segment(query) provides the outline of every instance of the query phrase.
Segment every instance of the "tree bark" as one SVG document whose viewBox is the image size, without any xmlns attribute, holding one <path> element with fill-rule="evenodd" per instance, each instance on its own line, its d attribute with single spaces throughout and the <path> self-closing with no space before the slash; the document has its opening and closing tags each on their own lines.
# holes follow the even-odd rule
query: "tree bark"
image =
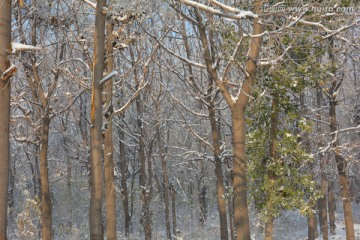
<svg viewBox="0 0 360 240">
<path fill-rule="evenodd" d="M 161 141 L 160 130 L 160 123 L 158 120 L 157 125 L 157 140 L 159 151 L 162 166 L 163 176 L 163 186 L 164 204 L 165 210 L 164 208 L 165 216 L 165 224 L 167 239 L 172 239 L 171 234 L 170 220 L 169 199 L 169 183 L 167 169 L 167 164 L 165 156 L 165 152 L 162 140 Z"/>
<path fill-rule="evenodd" d="M 261 37 L 251 38 L 248 59 L 246 63 L 246 71 L 248 75 L 246 79 L 242 84 L 240 94 L 235 103 L 232 103 L 232 101 L 225 92 L 223 83 L 218 84 L 222 93 L 225 97 L 227 102 L 231 107 L 232 120 L 233 128 L 232 126 L 233 141 L 234 163 L 233 169 L 234 179 L 233 185 L 234 189 L 234 220 L 237 237 L 238 240 L 250 240 L 250 227 L 247 200 L 247 181 L 246 177 L 247 169 L 247 165 L 245 157 L 246 153 L 245 146 L 246 129 L 245 120 L 245 112 L 247 104 L 251 95 L 251 87 L 256 75 L 256 61 L 259 55 L 262 41 Z M 253 28 L 253 35 L 257 35 L 262 33 L 262 26 L 259 19 L 254 19 Z M 255 0 L 254 5 L 254 12 L 259 13 L 261 9 L 262 1 L 260 0 Z"/>
<path fill-rule="evenodd" d="M 336 233 L 335 228 L 336 230 L 335 215 L 336 207 L 336 203 L 334 195 L 334 181 L 332 180 L 331 179 L 328 183 L 328 205 L 329 219 L 330 233 L 331 235 L 335 235 Z"/>
<path fill-rule="evenodd" d="M 119 165 L 121 176 L 121 194 L 123 206 L 124 219 L 125 231 L 125 237 L 129 236 L 131 223 L 131 218 L 129 208 L 129 199 L 127 183 L 127 167 L 125 153 L 125 143 L 124 145 L 125 138 L 125 134 L 123 129 L 123 125 L 119 125 L 119 140 L 120 156 L 120 160 Z M 120 116 L 124 117 L 124 113 Z"/>
<path fill-rule="evenodd" d="M 9 137 L 10 125 L 10 79 L 3 80 L 1 77 L 2 73 L 10 67 L 9 56 L 10 52 L 11 32 L 11 0 L 3 0 L 1 3 L 2 5 L 0 9 L 0 112 L 1 110 L 0 119 L 0 150 L 1 154 L 0 159 L 0 230 L 0 240 L 7 240 L 7 222 L 8 180 L 8 176 L 10 160 L 10 141 Z"/>
<path fill-rule="evenodd" d="M 328 228 L 327 201 L 327 182 L 325 169 L 326 165 L 326 160 L 325 156 L 321 152 L 320 157 L 320 161 L 321 183 L 321 189 L 323 196 L 318 200 L 319 216 L 320 229 L 322 234 L 323 240 L 328 240 Z M 322 104 L 322 92 L 320 87 L 317 87 L 317 108 L 321 110 Z M 318 113 L 317 114 L 317 121 L 318 119 L 317 128 L 317 132 L 322 135 L 322 129 L 320 124 L 321 118 L 321 112 L 320 112 Z M 320 139 L 318 147 L 323 147 L 323 143 Z"/>
<path fill-rule="evenodd" d="M 46 112 L 45 115 L 42 119 L 42 128 L 39 157 L 40 165 L 41 192 L 41 215 L 42 233 L 42 237 L 44 240 L 48 240 L 52 239 L 52 208 L 50 190 L 49 186 L 48 171 L 48 157 L 47 159 L 48 152 L 49 132 L 50 120 Z"/>
<path fill-rule="evenodd" d="M 315 240 L 316 236 L 316 230 L 317 226 L 316 221 L 316 215 L 313 213 L 311 213 L 309 217 L 308 215 L 308 240 Z"/>
<path fill-rule="evenodd" d="M 92 91 L 91 109 L 90 122 L 91 126 L 90 131 L 90 162 L 91 170 L 90 168 L 91 179 L 90 183 L 91 193 L 89 215 L 90 237 L 91 240 L 103 240 L 103 233 L 102 210 L 103 198 L 102 151 L 102 133 L 101 129 L 102 125 L 102 87 L 100 82 L 103 77 L 104 65 L 105 35 L 105 15 L 102 11 L 106 4 L 106 0 L 98 0 L 96 7 L 95 27 L 94 44 L 93 70 Z"/>
<path fill-rule="evenodd" d="M 106 216 L 106 234 L 108 240 L 117 240 L 116 229 L 116 201 L 114 171 L 114 167 L 113 152 L 114 148 L 113 144 L 112 127 L 112 117 L 113 107 L 112 102 L 113 80 L 111 79 L 105 83 L 105 101 L 104 105 L 106 106 L 105 112 L 106 111 L 105 115 L 106 127 L 104 135 L 104 163 L 105 185 Z M 113 45 L 112 47 L 113 39 L 112 33 L 113 31 L 113 24 L 110 18 L 106 24 L 107 32 L 107 43 L 106 47 L 107 51 L 107 71 L 109 75 L 113 70 L 113 61 L 114 63 L 113 54 Z"/>
<path fill-rule="evenodd" d="M 330 130 L 332 134 L 333 139 L 332 143 L 332 147 L 335 153 L 335 158 L 337 169 L 339 176 L 340 185 L 341 189 L 341 194 L 343 202 L 343 207 L 345 223 L 346 235 L 346 240 L 355 240 L 354 230 L 354 226 L 352 212 L 352 204 L 350 198 L 350 193 L 348 179 L 346 171 L 347 171 L 346 167 L 347 165 L 346 160 L 340 153 L 340 149 L 338 148 L 339 144 L 339 140 L 336 131 L 338 131 L 338 127 L 336 117 L 336 99 L 331 97 L 335 95 L 332 93 L 330 93 Z"/>
<path fill-rule="evenodd" d="M 212 138 L 213 152 L 215 160 L 216 187 L 217 199 L 219 215 L 220 223 L 221 240 L 227 240 L 228 238 L 227 217 L 226 208 L 227 208 L 225 196 L 225 188 L 223 182 L 223 177 L 222 164 L 220 156 L 221 152 L 220 145 L 220 135 L 218 125 L 216 121 L 215 111 L 214 106 L 214 102 L 209 100 L 208 113 L 210 122 Z"/>
<path fill-rule="evenodd" d="M 177 220 L 176 213 L 176 192 L 173 185 L 171 183 L 170 186 L 171 195 L 172 207 L 172 225 L 173 235 L 176 236 L 177 221 L 175 220 Z"/>
</svg>

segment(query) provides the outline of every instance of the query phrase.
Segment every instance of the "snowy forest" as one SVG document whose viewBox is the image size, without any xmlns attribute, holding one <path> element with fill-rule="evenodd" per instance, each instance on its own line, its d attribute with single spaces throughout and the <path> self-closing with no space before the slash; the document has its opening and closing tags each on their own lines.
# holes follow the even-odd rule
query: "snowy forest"
<svg viewBox="0 0 360 240">
<path fill-rule="evenodd" d="M 0 240 L 62 239 L 66 240 L 167 239 L 275 240 L 360 239 L 360 0 L 285 0 L 281 2 L 269 0 L 96 0 L 0 0 Z"/>
</svg>

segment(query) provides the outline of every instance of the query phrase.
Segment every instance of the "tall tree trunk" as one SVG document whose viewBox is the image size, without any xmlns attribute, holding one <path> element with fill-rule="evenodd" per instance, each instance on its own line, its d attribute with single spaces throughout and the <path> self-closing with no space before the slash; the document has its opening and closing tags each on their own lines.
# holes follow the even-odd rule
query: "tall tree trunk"
<svg viewBox="0 0 360 240">
<path fill-rule="evenodd" d="M 329 111 L 330 123 L 330 128 L 332 140 L 332 144 L 331 146 L 335 154 L 335 160 L 339 177 L 340 184 L 341 190 L 341 194 L 343 202 L 343 207 L 345 223 L 346 235 L 347 240 L 355 240 L 354 230 L 354 226 L 352 214 L 352 204 L 350 199 L 350 195 L 349 184 L 347 174 L 347 163 L 345 158 L 341 155 L 339 145 L 338 127 L 336 111 L 337 99 L 337 93 L 342 83 L 342 78 L 341 80 L 333 79 L 331 86 L 329 90 L 329 103 L 330 107 Z M 335 58 L 332 51 L 333 51 L 334 45 L 333 39 L 330 40 L 329 58 L 332 63 L 333 67 L 334 78 L 336 78 L 335 71 Z"/>
<path fill-rule="evenodd" d="M 343 202 L 343 207 L 345 223 L 346 235 L 346 240 L 355 240 L 354 230 L 354 226 L 352 212 L 352 204 L 350 198 L 350 193 L 348 179 L 346 171 L 347 171 L 346 166 L 347 166 L 346 159 L 341 155 L 339 147 L 339 140 L 337 135 L 338 127 L 336 117 L 336 99 L 332 99 L 333 93 L 330 93 L 330 128 L 331 134 L 333 138 L 332 144 L 332 148 L 334 149 L 335 154 L 335 158 L 337 169 L 339 176 L 340 185 L 341 189 L 341 194 Z"/>
<path fill-rule="evenodd" d="M 47 159 L 48 152 L 49 132 L 50 120 L 46 112 L 42 114 L 46 115 L 42 119 L 42 132 L 41 134 L 39 158 L 40 164 L 41 200 L 41 215 L 42 233 L 42 237 L 44 240 L 48 240 L 52 239 L 52 209 L 50 192 L 48 174 L 48 157 Z"/>
<path fill-rule="evenodd" d="M 244 106 L 242 113 L 238 113 L 232 112 L 232 125 L 234 160 L 234 164 L 233 168 L 234 176 L 233 184 L 234 192 L 234 219 L 237 237 L 238 240 L 250 240 L 250 231 L 249 216 L 247 198 L 247 180 L 246 176 L 247 170 L 247 166 L 245 156 L 245 115 L 245 108 Z"/>
<path fill-rule="evenodd" d="M 176 219 L 177 221 L 176 212 L 176 192 L 174 188 L 173 184 L 170 184 L 171 199 L 172 203 L 172 225 L 173 235 L 176 236 L 177 228 L 176 230 L 177 226 L 177 222 Z"/>
<path fill-rule="evenodd" d="M 219 215 L 220 222 L 220 226 L 221 240 L 227 240 L 228 238 L 227 217 L 226 208 L 227 208 L 225 196 L 225 189 L 223 181 L 223 177 L 222 164 L 220 156 L 221 152 L 220 145 L 220 135 L 218 125 L 216 121 L 214 102 L 210 100 L 208 107 L 208 113 L 211 129 L 213 152 L 215 160 L 215 164 L 216 186 L 217 200 Z"/>
<path fill-rule="evenodd" d="M 172 239 L 171 234 L 170 220 L 169 199 L 169 183 L 167 169 L 167 164 L 165 156 L 165 152 L 162 140 L 160 134 L 161 134 L 160 125 L 160 121 L 158 121 L 157 124 L 157 140 L 159 151 L 162 166 L 163 176 L 163 186 L 164 204 L 165 210 L 164 208 L 165 214 L 165 224 L 167 239 Z M 158 109 L 157 112 L 159 113 Z"/>
<path fill-rule="evenodd" d="M 320 161 L 321 183 L 321 189 L 323 196 L 318 200 L 319 216 L 320 229 L 322 234 L 323 240 L 328 240 L 328 221 L 327 216 L 328 218 L 327 211 L 327 182 L 325 169 L 326 165 L 326 159 L 323 153 L 321 153 L 320 156 Z M 317 108 L 320 110 L 322 106 L 322 92 L 320 87 L 317 87 Z M 321 115 L 320 111 L 317 115 L 317 121 L 318 119 L 317 128 L 317 132 L 322 135 L 321 120 Z M 322 141 L 319 141 L 319 143 L 318 148 L 323 147 Z"/>
<path fill-rule="evenodd" d="M 316 221 L 316 215 L 313 213 L 311 213 L 308 217 L 308 240 L 315 240 L 316 236 L 316 230 L 317 226 Z"/>
<path fill-rule="evenodd" d="M 119 138 L 120 158 L 119 165 L 121 176 L 121 193 L 123 208 L 124 217 L 125 233 L 125 237 L 129 236 L 131 223 L 131 218 L 129 208 L 129 199 L 127 183 L 127 167 L 125 153 L 125 134 L 123 129 L 123 125 L 119 125 Z M 121 114 L 121 117 L 124 117 L 124 114 Z"/>
<path fill-rule="evenodd" d="M 115 188 L 113 151 L 114 149 L 113 143 L 112 128 L 112 120 L 113 106 L 112 102 L 113 80 L 111 79 L 105 83 L 105 102 L 104 104 L 106 108 L 105 111 L 105 115 L 106 127 L 104 135 L 104 163 L 105 185 L 106 216 L 106 234 L 108 240 L 117 240 L 116 231 L 116 199 Z M 113 56 L 113 45 L 112 47 L 113 39 L 112 33 L 113 31 L 113 24 L 109 18 L 106 25 L 107 31 L 107 43 L 106 47 L 107 51 L 107 71 L 109 75 L 113 70 L 113 65 L 114 61 Z"/>
<path fill-rule="evenodd" d="M 90 238 L 92 240 L 103 240 L 103 229 L 102 214 L 103 194 L 102 147 L 102 87 L 100 82 L 103 77 L 104 65 L 105 35 L 105 16 L 103 9 L 106 4 L 106 0 L 98 0 L 96 7 L 95 27 L 94 44 L 93 70 L 92 91 L 91 109 L 90 122 L 91 126 L 90 131 L 90 163 L 91 167 L 90 171 L 91 177 L 90 185 L 91 189 L 91 194 L 89 214 Z"/>
<path fill-rule="evenodd" d="M 0 77 L 0 150 L 1 155 L 0 158 L 0 227 L 0 240 L 7 240 L 7 218 L 8 184 L 8 176 L 10 157 L 10 142 L 9 138 L 10 124 L 10 79 L 3 79 Z M 10 52 L 11 32 L 11 0 L 2 0 L 0 11 L 0 76 L 10 67 L 9 56 Z"/>
<path fill-rule="evenodd" d="M 267 191 L 266 209 L 268 214 L 267 215 L 265 226 L 265 240 L 273 240 L 273 228 L 274 214 L 274 210 L 273 212 L 274 207 L 272 204 L 272 197 L 275 192 L 275 183 L 276 179 L 274 171 L 268 170 L 267 172 L 269 184 Z M 277 140 L 278 118 L 278 96 L 275 92 L 272 95 L 273 99 L 272 100 L 272 107 L 270 133 L 269 160 L 270 162 L 266 165 L 270 166 L 272 162 L 276 162 L 276 151 L 277 153 L 276 146 Z"/>
<path fill-rule="evenodd" d="M 206 197 L 207 189 L 205 185 L 204 186 L 205 171 L 204 160 L 202 159 L 200 163 L 200 173 L 198 177 L 197 175 L 197 190 L 198 198 L 200 209 L 200 217 L 199 222 L 202 228 L 203 227 L 204 227 L 206 221 L 207 215 Z"/>
<path fill-rule="evenodd" d="M 331 235 L 335 235 L 336 233 L 335 228 L 336 230 L 335 215 L 336 207 L 336 203 L 334 193 L 334 181 L 332 180 L 331 179 L 328 183 L 328 207 L 329 219 L 330 233 Z"/>
<path fill-rule="evenodd" d="M 146 157 L 145 150 L 144 133 L 142 115 L 142 105 L 140 95 L 136 100 L 137 121 L 138 135 L 139 150 L 140 168 L 140 173 L 139 180 L 141 195 L 142 214 L 141 219 L 141 225 L 143 226 L 145 234 L 145 239 L 150 240 L 152 235 L 151 226 L 150 205 L 149 201 L 150 197 L 150 189 L 147 189 L 146 178 L 147 180 L 146 171 Z M 136 63 L 134 55 L 132 48 L 130 48 L 130 53 L 136 86 L 137 90 L 139 86 L 139 82 L 137 70 Z M 147 172 L 151 171 L 151 167 L 149 167 Z"/>
</svg>

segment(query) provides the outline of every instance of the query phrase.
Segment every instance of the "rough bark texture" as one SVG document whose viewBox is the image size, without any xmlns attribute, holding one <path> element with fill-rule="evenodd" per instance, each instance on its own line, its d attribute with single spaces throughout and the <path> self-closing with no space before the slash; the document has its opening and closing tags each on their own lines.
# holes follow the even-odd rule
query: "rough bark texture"
<svg viewBox="0 0 360 240">
<path fill-rule="evenodd" d="M 104 64 L 105 38 L 105 16 L 103 12 L 103 8 L 106 2 L 105 0 L 98 0 L 96 9 L 95 26 L 94 46 L 93 69 L 92 94 L 90 124 L 91 124 L 90 135 L 90 161 L 91 167 L 90 171 L 91 177 L 90 185 L 91 189 L 91 194 L 89 214 L 90 240 L 103 240 L 103 235 L 102 208 L 103 198 L 102 151 L 102 133 L 101 129 L 102 125 L 102 87 L 99 81 L 103 78 Z"/>
<path fill-rule="evenodd" d="M 6 232 L 7 226 L 7 210 L 8 188 L 8 176 L 10 157 L 10 143 L 9 139 L 10 117 L 10 79 L 5 80 L 1 79 L 2 73 L 10 66 L 8 58 L 10 53 L 11 31 L 11 0 L 2 0 L 2 4 L 0 10 L 0 112 L 1 110 L 0 119 L 0 150 L 1 154 L 0 159 L 0 226 L 0 240 L 6 240 L 7 236 Z"/>
<path fill-rule="evenodd" d="M 105 185 L 106 216 L 106 234 L 108 240 L 117 240 L 116 231 L 116 199 L 115 188 L 113 150 L 114 150 L 112 132 L 112 117 L 113 107 L 112 102 L 113 80 L 111 79 L 105 83 L 105 102 L 104 104 L 106 107 L 105 111 L 106 127 L 104 135 L 104 163 Z M 113 25 L 110 18 L 106 25 L 108 37 L 107 38 L 107 43 L 106 47 L 107 51 L 107 72 L 110 73 L 113 71 L 113 45 L 112 47 L 113 39 L 112 35 L 113 29 Z"/>
</svg>

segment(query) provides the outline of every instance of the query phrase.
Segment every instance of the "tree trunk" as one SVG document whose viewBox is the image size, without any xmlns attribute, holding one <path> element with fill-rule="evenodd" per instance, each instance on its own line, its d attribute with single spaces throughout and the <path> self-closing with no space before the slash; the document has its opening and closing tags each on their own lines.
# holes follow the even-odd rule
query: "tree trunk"
<svg viewBox="0 0 360 240">
<path fill-rule="evenodd" d="M 42 237 L 44 240 L 48 240 L 52 239 L 52 209 L 50 192 L 48 174 L 48 160 L 47 156 L 48 154 L 48 150 L 49 132 L 50 120 L 46 113 L 42 113 L 45 115 L 42 119 L 42 128 L 39 157 L 40 164 L 41 196 L 41 215 L 42 233 Z"/>
<path fill-rule="evenodd" d="M 316 215 L 313 213 L 311 213 L 309 217 L 308 215 L 308 240 L 315 240 L 316 236 L 316 230 L 317 226 L 316 221 Z"/>
<path fill-rule="evenodd" d="M 104 136 L 104 163 L 105 185 L 106 216 L 106 234 L 108 240 L 117 240 L 116 231 L 116 197 L 115 190 L 113 150 L 114 150 L 113 142 L 112 129 L 112 119 L 113 107 L 112 102 L 113 80 L 111 79 L 105 83 L 105 101 L 104 105 L 106 106 L 105 113 L 105 118 L 106 124 Z M 108 35 L 106 49 L 107 47 L 107 71 L 109 75 L 113 70 L 113 45 L 112 47 L 113 39 L 112 33 L 113 31 L 113 25 L 110 19 L 106 25 Z"/>
<path fill-rule="evenodd" d="M 10 142 L 9 138 L 10 124 L 10 79 L 3 80 L 0 76 L 0 112 L 1 110 L 0 119 L 0 154 L 1 152 L 0 161 L 0 231 L 0 240 L 7 240 L 7 218 L 8 184 L 8 176 L 10 157 Z M 11 31 L 11 0 L 2 0 L 0 11 L 0 75 L 10 67 L 10 63 L 8 57 L 10 53 Z"/>
<path fill-rule="evenodd" d="M 223 176 L 222 165 L 220 156 L 221 152 L 220 145 L 220 135 L 218 125 L 216 121 L 214 106 L 214 102 L 210 100 L 208 108 L 208 114 L 210 122 L 212 138 L 213 152 L 215 160 L 216 187 L 217 199 L 219 215 L 220 222 L 220 226 L 221 240 L 227 240 L 228 238 L 227 218 L 226 209 L 225 188 L 223 182 Z"/>
<path fill-rule="evenodd" d="M 125 237 L 129 236 L 131 223 L 131 218 L 129 208 L 129 198 L 127 184 L 127 167 L 125 155 L 125 143 L 124 145 L 125 138 L 125 134 L 123 130 L 123 125 L 119 125 L 119 138 L 120 158 L 119 165 L 121 176 L 121 195 L 122 199 L 124 216 L 125 232 Z M 124 113 L 120 116 L 124 117 Z"/>
<path fill-rule="evenodd" d="M 331 235 L 335 235 L 336 233 L 335 228 L 336 230 L 335 215 L 336 207 L 336 203 L 334 195 L 334 181 L 332 180 L 331 179 L 328 183 L 328 205 L 329 219 L 330 233 Z"/>
<path fill-rule="evenodd" d="M 333 79 L 332 84 L 329 90 L 329 102 L 330 108 L 329 112 L 330 122 L 330 128 L 332 140 L 331 147 L 335 154 L 335 160 L 339 177 L 342 198 L 346 232 L 346 240 L 355 240 L 354 230 L 354 226 L 352 214 L 352 206 L 350 198 L 350 194 L 349 185 L 347 174 L 347 162 L 345 158 L 341 155 L 339 145 L 338 126 L 336 113 L 337 97 L 337 93 L 342 83 L 342 78 L 341 80 Z M 332 38 L 330 41 L 329 59 L 331 60 L 334 70 L 335 68 L 335 58 L 332 52 L 334 47 L 333 45 L 334 43 Z M 333 73 L 335 77 L 335 69 Z"/>
<path fill-rule="evenodd" d="M 331 98 L 335 94 L 330 93 L 330 128 L 331 134 L 333 138 L 332 144 L 332 148 L 334 149 L 335 154 L 335 158 L 337 169 L 339 176 L 340 185 L 341 189 L 341 194 L 343 202 L 343 207 L 345 223 L 346 233 L 346 240 L 355 240 L 354 230 L 354 226 L 352 214 L 352 204 L 350 198 L 350 193 L 348 180 L 346 171 L 347 171 L 346 167 L 347 165 L 346 160 L 340 153 L 340 149 L 338 148 L 339 144 L 339 140 L 336 131 L 338 131 L 338 127 L 336 117 L 336 99 Z"/>
<path fill-rule="evenodd" d="M 137 124 L 138 133 L 138 137 L 139 151 L 138 149 L 140 164 L 140 169 L 139 182 L 141 194 L 141 198 L 142 214 L 140 221 L 145 233 L 145 239 L 150 240 L 152 235 L 151 227 L 150 204 L 150 189 L 147 189 L 146 178 L 147 180 L 146 171 L 146 157 L 145 150 L 144 133 L 142 115 L 142 104 L 140 96 L 136 100 Z M 136 84 L 136 89 L 140 88 L 139 87 L 139 82 L 137 69 L 135 57 L 132 48 L 130 48 L 129 51 L 131 59 L 131 63 L 133 68 L 134 79 Z M 148 166 L 148 173 L 151 172 L 151 166 Z M 150 157 L 148 162 L 150 162 Z"/>
<path fill-rule="evenodd" d="M 323 240 L 328 240 L 328 233 L 327 204 L 327 200 L 326 202 L 327 196 L 327 184 L 325 168 L 326 166 L 326 160 L 325 156 L 321 152 L 320 157 L 320 161 L 321 183 L 321 190 L 323 195 L 318 201 L 319 215 L 319 219 L 320 229 L 322 234 Z M 317 90 L 317 108 L 321 110 L 322 104 L 322 92 L 320 87 L 318 87 Z M 317 121 L 318 119 L 317 128 L 317 132 L 322 135 L 322 129 L 320 124 L 321 118 L 321 113 L 320 111 L 317 115 Z M 321 140 L 318 145 L 319 148 L 324 146 L 323 145 Z"/>
<path fill-rule="evenodd" d="M 171 234 L 169 206 L 169 183 L 167 169 L 167 164 L 165 156 L 165 152 L 162 140 L 160 134 L 161 134 L 160 129 L 160 123 L 158 120 L 157 125 L 157 140 L 159 151 L 162 166 L 163 176 L 163 186 L 164 204 L 165 210 L 164 208 L 165 214 L 165 224 L 167 239 L 172 239 Z"/>
<path fill-rule="evenodd" d="M 173 235 L 176 236 L 176 232 L 177 230 L 176 231 L 177 226 L 176 219 L 177 219 L 176 214 L 176 193 L 173 185 L 171 183 L 170 185 L 171 196 L 172 204 L 172 223 Z"/>
<path fill-rule="evenodd" d="M 102 133 L 101 129 L 102 125 L 102 87 L 100 82 L 103 77 L 104 66 L 105 34 L 105 15 L 102 11 L 106 4 L 106 0 L 98 0 L 96 8 L 94 45 L 93 70 L 92 93 L 90 122 L 91 126 L 90 131 L 90 163 L 91 167 L 90 171 L 91 177 L 90 185 L 91 189 L 91 194 L 89 214 L 90 240 L 103 240 L 103 233 L 102 210 L 103 198 L 102 153 Z"/>
<path fill-rule="evenodd" d="M 234 219 L 237 237 L 238 240 L 250 240 L 250 231 L 249 216 L 247 198 L 247 180 L 246 176 L 247 170 L 247 166 L 245 156 L 245 121 L 244 117 L 245 111 L 245 107 L 241 113 L 236 113 L 232 112 L 232 130 L 233 138 L 234 164 L 233 168 L 234 176 L 234 180 L 233 184 L 234 192 Z"/>
</svg>

